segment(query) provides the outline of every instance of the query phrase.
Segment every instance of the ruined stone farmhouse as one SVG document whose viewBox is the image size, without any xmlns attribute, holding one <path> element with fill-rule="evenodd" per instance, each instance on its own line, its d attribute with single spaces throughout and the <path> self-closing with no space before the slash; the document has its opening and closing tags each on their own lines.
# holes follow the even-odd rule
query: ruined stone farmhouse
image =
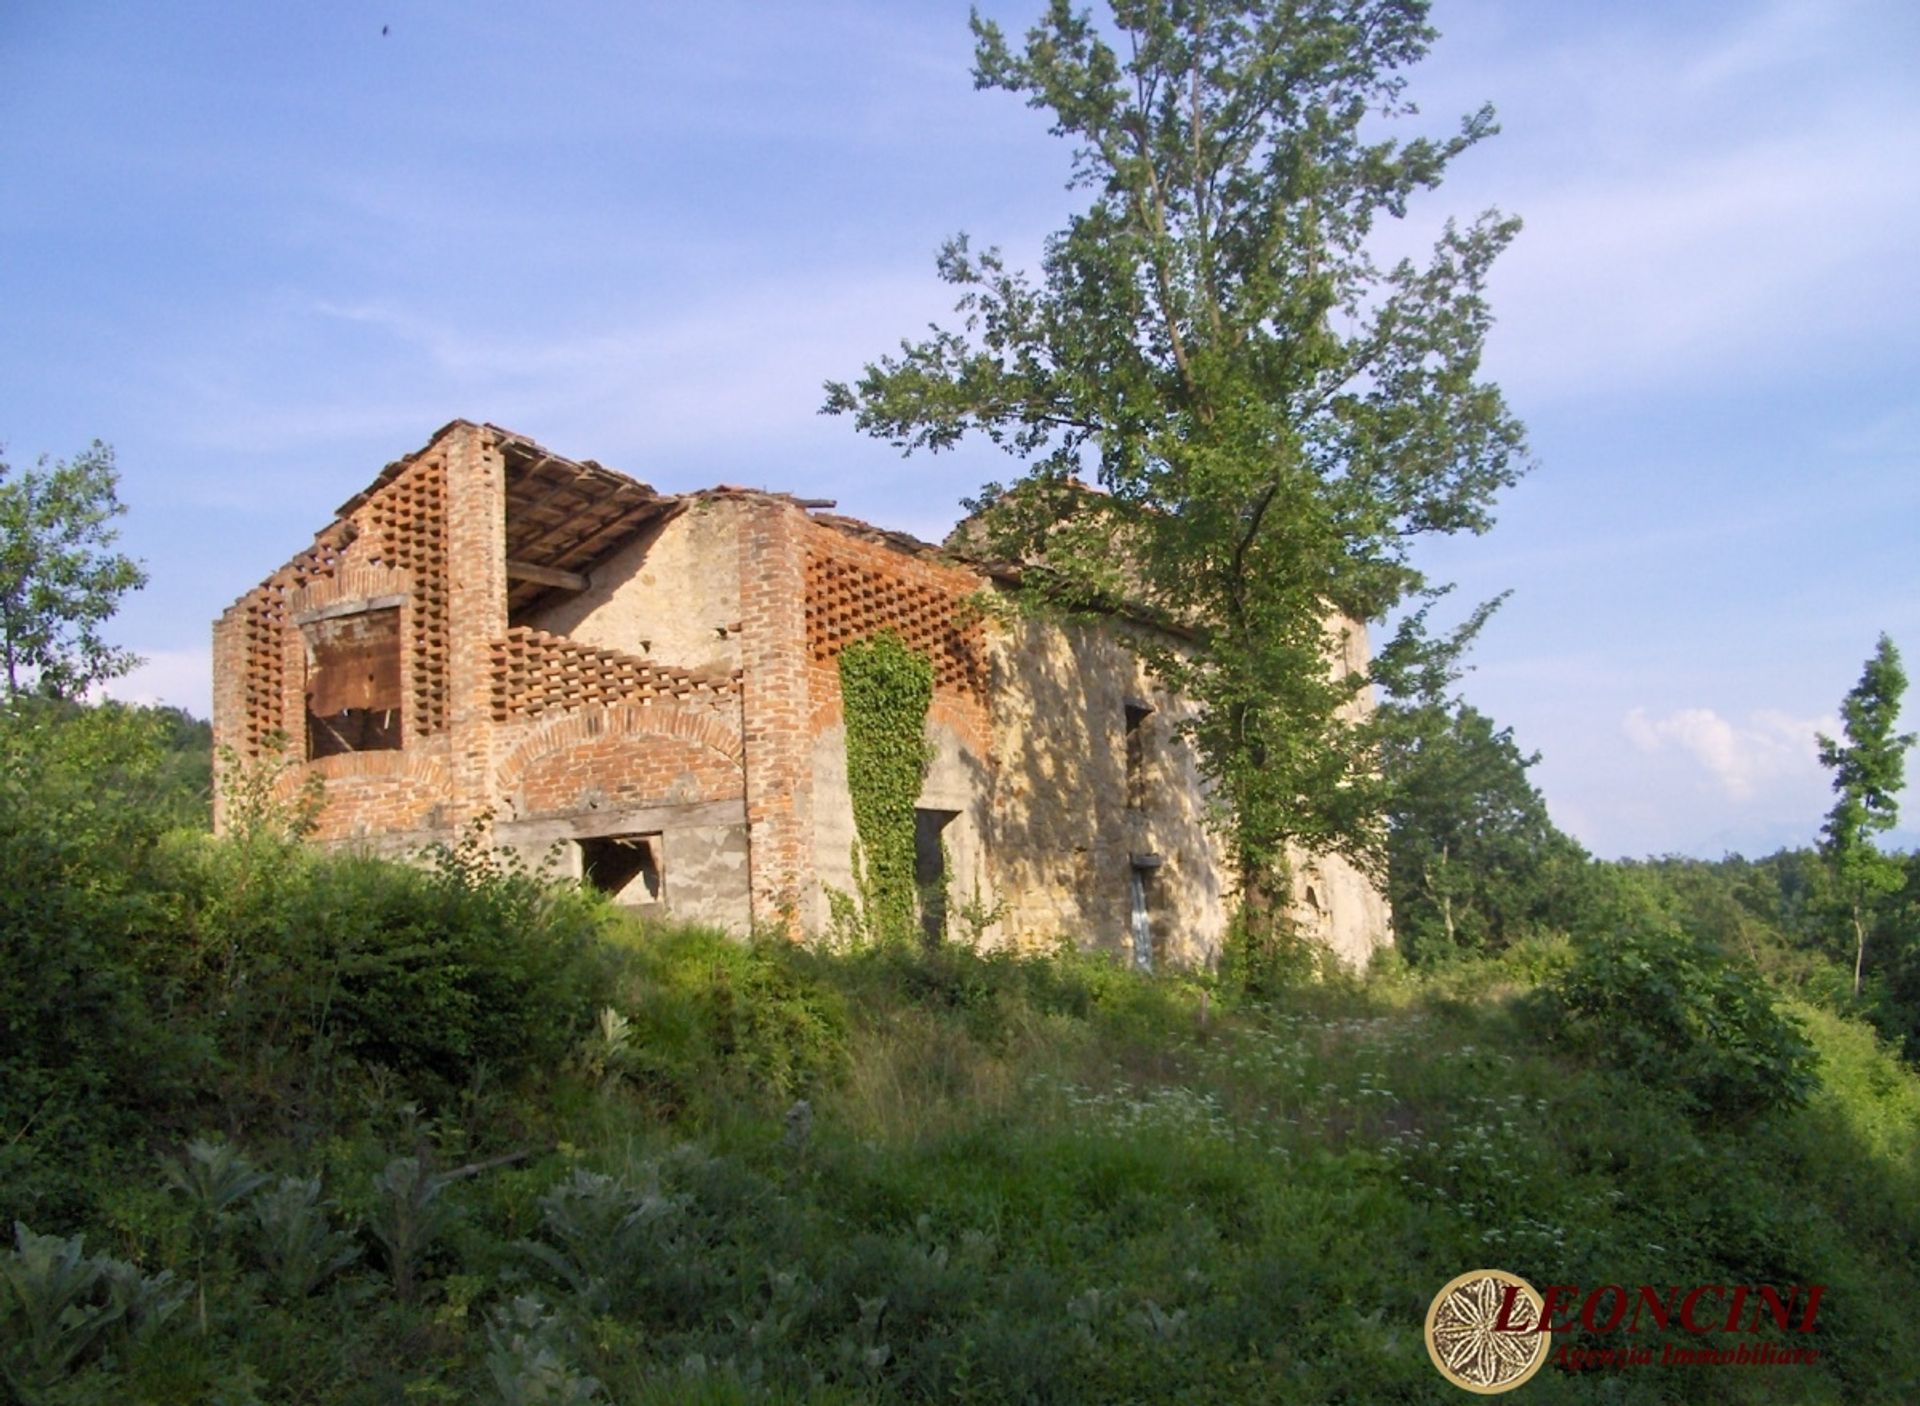
<svg viewBox="0 0 1920 1406">
<path fill-rule="evenodd" d="M 490 814 L 497 840 L 658 915 L 745 931 L 756 924 L 823 932 L 830 890 L 853 891 L 854 838 L 837 657 L 846 645 L 888 629 L 934 662 L 936 687 L 925 727 L 932 757 L 917 810 L 917 880 L 949 898 L 922 920 L 958 933 L 964 906 L 992 943 L 1047 944 L 1063 935 L 1153 964 L 1206 964 L 1217 957 L 1233 899 L 1205 817 L 1206 785 L 1178 729 L 1186 703 L 1156 687 L 1121 640 L 1127 625 L 1061 626 L 978 610 L 979 593 L 1001 589 L 992 571 L 785 494 L 729 488 L 670 495 L 591 462 L 572 462 L 500 428 L 457 421 L 381 472 L 304 550 L 233 604 L 214 625 L 214 739 L 249 758 L 289 749 L 284 788 L 318 774 L 326 796 L 315 839 L 396 854 L 456 837 L 474 818 Z M 1384 898 L 1344 860 L 1301 858 L 1294 868 L 1297 918 L 1355 963 L 1389 940 Z M 1348 632 L 1349 663 L 1364 661 L 1364 634 Z"/>
</svg>

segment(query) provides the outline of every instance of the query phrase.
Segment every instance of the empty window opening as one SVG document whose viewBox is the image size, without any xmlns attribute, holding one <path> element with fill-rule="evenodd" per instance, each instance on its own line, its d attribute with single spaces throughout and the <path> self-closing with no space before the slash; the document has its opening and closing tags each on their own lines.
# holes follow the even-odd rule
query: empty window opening
<svg viewBox="0 0 1920 1406">
<path fill-rule="evenodd" d="M 393 607 L 359 611 L 316 621 L 302 627 L 306 656 L 306 753 L 309 760 L 349 752 L 392 750 L 402 747 L 400 610 Z"/>
<path fill-rule="evenodd" d="M 588 885 L 619 903 L 627 905 L 645 905 L 662 901 L 664 890 L 664 873 L 661 834 L 649 834 L 588 838 L 579 841 L 583 879 Z"/>
<path fill-rule="evenodd" d="M 1124 710 L 1125 740 L 1125 771 L 1127 806 L 1131 809 L 1143 809 L 1146 801 L 1146 770 L 1145 723 L 1153 708 L 1139 700 L 1128 700 Z"/>
<path fill-rule="evenodd" d="M 947 924 L 948 880 L 945 831 L 959 813 L 951 810 L 915 809 L 915 883 L 919 898 L 920 919 L 923 936 L 930 945 L 936 945 L 944 939 Z"/>
</svg>

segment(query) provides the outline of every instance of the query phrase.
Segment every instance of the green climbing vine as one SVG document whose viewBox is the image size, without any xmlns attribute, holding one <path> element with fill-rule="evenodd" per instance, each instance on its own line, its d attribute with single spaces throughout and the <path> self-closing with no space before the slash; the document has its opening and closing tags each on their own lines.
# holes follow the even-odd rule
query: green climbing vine
<svg viewBox="0 0 1920 1406">
<path fill-rule="evenodd" d="M 915 933 L 915 810 L 930 755 L 924 739 L 925 718 L 931 703 L 934 671 L 931 660 L 907 647 L 893 632 L 884 632 L 841 651 L 838 662 L 844 710 L 849 785 L 858 839 L 856 869 L 867 931 L 876 939 L 907 940 Z"/>
</svg>

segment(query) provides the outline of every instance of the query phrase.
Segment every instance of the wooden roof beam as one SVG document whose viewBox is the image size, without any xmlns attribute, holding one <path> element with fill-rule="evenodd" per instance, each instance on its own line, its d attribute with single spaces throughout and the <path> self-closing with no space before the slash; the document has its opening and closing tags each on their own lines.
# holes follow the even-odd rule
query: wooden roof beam
<svg viewBox="0 0 1920 1406">
<path fill-rule="evenodd" d="M 510 559 L 506 563 L 506 572 L 510 581 L 524 581 L 574 592 L 583 592 L 589 587 L 588 577 L 578 573 Z"/>
</svg>

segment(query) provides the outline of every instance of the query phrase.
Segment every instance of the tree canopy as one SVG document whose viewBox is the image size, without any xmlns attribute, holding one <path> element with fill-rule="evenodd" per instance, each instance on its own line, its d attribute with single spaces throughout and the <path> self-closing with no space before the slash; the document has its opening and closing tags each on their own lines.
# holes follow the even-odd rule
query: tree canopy
<svg viewBox="0 0 1920 1406">
<path fill-rule="evenodd" d="M 1901 888 L 1905 875 L 1899 859 L 1881 853 L 1872 840 L 1895 824 L 1898 815 L 1897 796 L 1904 783 L 1904 757 L 1916 736 L 1894 733 L 1906 681 L 1897 649 L 1883 633 L 1859 680 L 1840 706 L 1845 742 L 1823 735 L 1818 738 L 1820 762 L 1834 772 L 1833 785 L 1837 798 L 1822 830 L 1821 853 L 1828 863 L 1854 939 L 1854 995 L 1861 993 L 1870 912 L 1879 900 Z"/>
<path fill-rule="evenodd" d="M 1542 796 L 1527 774 L 1540 755 L 1522 753 L 1511 732 L 1462 700 L 1454 688 L 1463 673 L 1462 656 L 1505 596 L 1480 605 L 1457 629 L 1435 640 L 1425 633 L 1433 599 L 1411 614 L 1374 661 L 1373 678 L 1385 695 L 1371 723 L 1377 743 L 1388 830 L 1387 883 L 1400 950 L 1414 962 L 1503 949 L 1522 936 L 1555 928 L 1571 931 L 1588 886 L 1589 860 L 1582 848 L 1553 824 Z"/>
<path fill-rule="evenodd" d="M 33 468 L 17 472 L 0 460 L 0 657 L 4 660 L 6 693 L 9 699 L 30 688 L 44 694 L 71 698 L 100 681 L 124 674 L 139 661 L 130 651 L 108 644 L 99 632 L 127 592 L 143 586 L 148 578 L 138 562 L 112 549 L 119 535 L 113 522 L 126 511 L 117 496 L 118 477 L 111 448 L 96 440 L 85 452 L 50 467 L 44 455 Z"/>
<path fill-rule="evenodd" d="M 1074 145 L 1072 182 L 1091 202 L 1048 240 L 1037 277 L 957 236 L 939 254 L 939 276 L 959 289 L 959 321 L 870 364 L 855 383 L 828 382 L 824 408 L 907 451 L 944 449 L 977 431 L 1024 461 L 1014 483 L 986 485 L 975 504 L 982 546 L 1028 563 L 1023 591 L 1031 604 L 1076 612 L 1126 602 L 1171 626 L 1177 642 L 1142 647 L 1160 677 L 1204 705 L 1189 729 L 1218 788 L 1233 856 L 1252 895 L 1295 844 L 1378 862 L 1383 835 L 1373 749 L 1358 705 L 1365 675 L 1342 664 L 1345 621 L 1378 617 L 1425 583 L 1407 556 L 1416 535 L 1488 528 L 1494 496 L 1524 469 L 1523 429 L 1478 367 L 1490 317 L 1483 293 L 1488 268 L 1519 226 L 1496 212 L 1443 231 L 1429 260 L 1381 266 L 1370 249 L 1377 224 L 1438 183 L 1451 160 L 1496 130 L 1488 107 L 1467 115 L 1450 134 L 1397 141 L 1381 129 L 1414 113 L 1404 77 L 1435 37 L 1419 0 L 1116 0 L 1103 21 L 1056 0 L 1016 48 L 993 22 L 974 16 L 976 86 L 1020 94 Z"/>
</svg>

